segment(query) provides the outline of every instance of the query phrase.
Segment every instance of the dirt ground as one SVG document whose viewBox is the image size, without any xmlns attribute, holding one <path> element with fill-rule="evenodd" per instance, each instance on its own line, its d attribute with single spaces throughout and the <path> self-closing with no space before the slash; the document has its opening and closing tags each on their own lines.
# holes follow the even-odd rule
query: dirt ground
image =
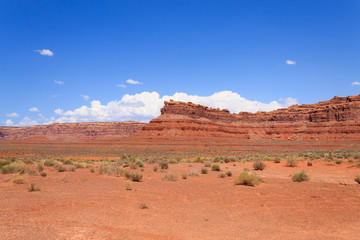
<svg viewBox="0 0 360 240">
<path fill-rule="evenodd" d="M 222 163 L 221 168 L 223 172 L 230 170 L 234 174 L 230 177 L 218 178 L 219 172 L 211 171 L 198 177 L 192 176 L 182 179 L 182 174 L 195 170 L 199 172 L 205 165 L 201 163 L 188 163 L 170 164 L 166 172 L 178 174 L 178 181 L 162 181 L 165 171 L 153 171 L 154 164 L 147 164 L 143 172 L 134 169 L 143 175 L 142 182 L 131 182 L 133 190 L 126 190 L 124 177 L 109 176 L 91 172 L 87 169 L 78 169 L 74 172 L 58 172 L 52 167 L 45 167 L 46 177 L 34 176 L 26 176 L 24 184 L 15 184 L 9 180 L 13 175 L 0 175 L 0 239 L 182 239 L 360 239 L 360 185 L 354 181 L 354 177 L 360 174 L 360 167 L 349 168 L 351 163 L 329 165 L 322 161 L 316 162 L 311 168 L 301 161 L 296 168 L 286 167 L 284 159 L 280 163 L 266 162 L 267 166 L 264 171 L 257 171 L 258 176 L 262 177 L 263 183 L 254 187 L 234 185 L 234 179 L 246 167 L 252 171 L 252 163 Z M 290 175 L 305 169 L 310 177 L 310 182 L 293 183 Z M 41 191 L 29 192 L 27 188 L 33 182 Z M 149 208 L 141 209 L 141 204 L 145 205 Z"/>
</svg>

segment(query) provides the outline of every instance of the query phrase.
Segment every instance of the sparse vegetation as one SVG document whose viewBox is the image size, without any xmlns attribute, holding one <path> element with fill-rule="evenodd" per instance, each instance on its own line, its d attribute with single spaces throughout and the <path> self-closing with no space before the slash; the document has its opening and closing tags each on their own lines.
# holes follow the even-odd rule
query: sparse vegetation
<svg viewBox="0 0 360 240">
<path fill-rule="evenodd" d="M 160 163 L 159 161 L 159 165 L 160 169 L 168 169 L 168 162 L 166 161 L 161 161 Z"/>
<path fill-rule="evenodd" d="M 212 171 L 220 171 L 220 165 L 218 164 L 213 164 L 212 167 Z"/>
<path fill-rule="evenodd" d="M 310 178 L 309 177 L 304 170 L 301 171 L 292 175 L 292 181 L 294 182 L 298 182 L 309 181 Z"/>
<path fill-rule="evenodd" d="M 226 174 L 222 172 L 223 173 L 219 173 L 218 176 L 218 177 L 223 178 L 227 177 L 226 176 Z"/>
<path fill-rule="evenodd" d="M 156 166 L 154 166 L 153 169 L 154 172 L 157 172 L 158 171 L 158 167 Z"/>
<path fill-rule="evenodd" d="M 130 176 L 130 180 L 136 182 L 142 181 L 141 180 L 143 176 L 142 175 L 142 174 L 135 173 L 131 173 Z"/>
<path fill-rule="evenodd" d="M 307 164 L 307 166 L 312 166 L 313 165 L 312 162 L 308 161 Z"/>
<path fill-rule="evenodd" d="M 31 183 L 30 187 L 28 189 L 29 193 L 30 192 L 40 191 L 40 188 L 35 186 L 35 183 Z"/>
<path fill-rule="evenodd" d="M 274 162 L 275 163 L 280 163 L 281 161 L 279 157 L 275 157 Z"/>
<path fill-rule="evenodd" d="M 359 185 L 360 183 L 360 175 L 359 175 L 355 177 L 354 181 L 358 183 Z"/>
<path fill-rule="evenodd" d="M 226 175 L 230 177 L 232 176 L 232 173 L 229 169 L 227 172 L 226 170 Z"/>
<path fill-rule="evenodd" d="M 13 181 L 14 184 L 24 184 L 25 180 L 24 182 L 24 177 L 22 176 L 18 176 L 14 178 Z"/>
<path fill-rule="evenodd" d="M 260 160 L 256 160 L 253 164 L 254 171 L 255 170 L 261 170 L 261 171 L 265 169 L 266 165 L 265 163 L 264 163 Z"/>
<path fill-rule="evenodd" d="M 260 180 L 256 174 L 257 173 L 252 173 L 247 171 L 243 171 L 234 181 L 235 185 L 239 185 L 254 186 L 259 184 L 260 182 Z"/>
<path fill-rule="evenodd" d="M 291 157 L 287 159 L 287 161 L 286 166 L 289 167 L 297 167 L 298 161 L 293 157 Z"/>
<path fill-rule="evenodd" d="M 128 190 L 132 190 L 133 188 L 132 184 L 129 182 L 125 182 L 125 189 Z"/>
<path fill-rule="evenodd" d="M 167 173 L 163 176 L 162 180 L 167 181 L 177 181 L 178 179 L 178 178 L 177 174 L 173 173 Z"/>
<path fill-rule="evenodd" d="M 189 176 L 200 176 L 200 174 L 195 170 L 191 170 Z"/>
<path fill-rule="evenodd" d="M 188 174 L 184 173 L 182 175 L 182 179 L 187 179 Z"/>
<path fill-rule="evenodd" d="M 206 168 L 202 168 L 201 170 L 201 174 L 207 174 L 208 173 L 208 169 Z"/>
<path fill-rule="evenodd" d="M 148 209 L 148 207 L 145 203 L 141 203 L 139 207 L 141 209 Z"/>
<path fill-rule="evenodd" d="M 46 172 L 40 172 L 40 176 L 42 177 L 46 177 L 47 176 Z"/>
</svg>

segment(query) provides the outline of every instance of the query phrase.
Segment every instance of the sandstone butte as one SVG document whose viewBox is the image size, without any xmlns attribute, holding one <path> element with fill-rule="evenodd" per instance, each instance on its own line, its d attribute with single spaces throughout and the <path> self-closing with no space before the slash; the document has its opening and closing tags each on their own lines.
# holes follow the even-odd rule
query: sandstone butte
<svg viewBox="0 0 360 240">
<path fill-rule="evenodd" d="M 164 106 L 161 110 L 161 115 L 143 127 L 142 131 L 136 135 L 147 136 L 197 136 L 220 137 L 232 137 L 242 139 L 274 139 L 297 140 L 329 140 L 344 139 L 351 140 L 360 139 L 360 95 L 355 96 L 343 97 L 335 97 L 329 101 L 325 101 L 313 104 L 294 105 L 290 107 L 276 110 L 269 112 L 259 112 L 255 113 L 243 112 L 231 114 L 228 110 L 224 109 L 223 110 L 211 108 L 196 104 L 173 101 L 166 101 Z"/>
<path fill-rule="evenodd" d="M 252 139 L 256 140 L 265 139 L 294 140 L 360 140 L 360 95 L 345 97 L 335 97 L 331 100 L 312 104 L 294 105 L 290 107 L 267 112 L 248 113 L 250 112 L 231 113 L 225 109 L 221 110 L 191 103 L 172 101 L 166 101 L 160 116 L 152 120 L 147 124 L 133 121 L 125 122 L 75 123 L 59 123 L 26 127 L 0 127 L 0 139 L 6 140 L 31 138 L 41 140 L 80 141 L 85 141 L 93 139 L 106 139 L 126 137 L 132 135 L 139 137 L 169 137 L 183 136 L 226 137 L 242 139 Z"/>
</svg>

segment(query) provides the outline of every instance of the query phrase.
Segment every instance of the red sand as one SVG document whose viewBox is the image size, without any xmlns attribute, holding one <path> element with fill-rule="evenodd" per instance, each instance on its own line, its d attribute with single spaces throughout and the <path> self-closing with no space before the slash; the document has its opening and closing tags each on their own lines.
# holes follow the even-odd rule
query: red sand
<svg viewBox="0 0 360 240">
<path fill-rule="evenodd" d="M 122 177 L 114 177 L 92 173 L 87 169 L 78 169 L 74 172 L 56 172 L 54 168 L 45 168 L 48 176 L 44 178 L 31 176 L 26 177 L 26 184 L 18 185 L 6 180 L 11 175 L 0 175 L 0 239 L 177 239 L 360 239 L 360 185 L 353 180 L 360 171 L 359 167 L 347 168 L 352 164 L 346 163 L 327 167 L 324 162 L 316 162 L 312 168 L 301 162 L 297 168 L 285 167 L 283 161 L 279 164 L 267 162 L 267 168 L 257 174 L 265 181 L 256 187 L 236 186 L 232 182 L 245 166 L 251 169 L 251 163 L 221 164 L 222 170 L 232 170 L 233 177 L 219 178 L 217 172 L 210 171 L 205 175 L 181 179 L 181 174 L 196 168 L 199 172 L 204 164 L 196 163 L 169 164 L 168 172 L 178 173 L 179 180 L 175 182 L 162 181 L 163 172 L 152 172 L 153 165 L 147 165 L 143 174 L 143 181 L 138 183 L 132 182 L 134 189 L 130 191 L 125 189 L 126 180 Z M 303 169 L 307 170 L 311 182 L 295 183 L 291 181 L 290 175 Z M 27 192 L 27 186 L 33 182 L 42 189 L 38 192 Z M 148 209 L 139 209 L 141 203 L 147 204 Z"/>
</svg>

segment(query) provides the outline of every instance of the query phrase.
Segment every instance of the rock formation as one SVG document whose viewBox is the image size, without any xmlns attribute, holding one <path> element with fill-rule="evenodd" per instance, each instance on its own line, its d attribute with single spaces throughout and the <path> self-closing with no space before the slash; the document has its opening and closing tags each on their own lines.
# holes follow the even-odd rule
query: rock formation
<svg viewBox="0 0 360 240">
<path fill-rule="evenodd" d="M 233 137 L 245 139 L 277 139 L 300 140 L 312 139 L 316 140 L 333 139 L 360 139 L 360 95 L 355 96 L 343 97 L 335 97 L 329 101 L 325 101 L 313 104 L 294 105 L 288 108 L 284 108 L 269 112 L 261 112 L 253 113 L 243 112 L 231 114 L 228 110 L 224 109 L 223 110 L 211 108 L 196 104 L 173 101 L 165 102 L 165 106 L 161 110 L 161 115 L 151 121 L 143 129 L 137 136 L 202 136 Z"/>
<path fill-rule="evenodd" d="M 140 131 L 145 124 L 140 122 L 129 121 L 127 122 L 102 122 L 80 123 L 56 123 L 48 125 L 39 125 L 27 127 L 0 127 L 0 139 L 25 139 L 27 138 L 44 140 L 77 141 L 81 141 L 99 138 L 116 138 L 129 136 Z"/>
</svg>

